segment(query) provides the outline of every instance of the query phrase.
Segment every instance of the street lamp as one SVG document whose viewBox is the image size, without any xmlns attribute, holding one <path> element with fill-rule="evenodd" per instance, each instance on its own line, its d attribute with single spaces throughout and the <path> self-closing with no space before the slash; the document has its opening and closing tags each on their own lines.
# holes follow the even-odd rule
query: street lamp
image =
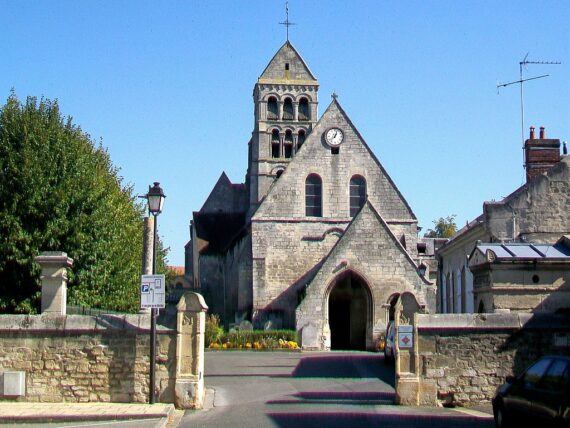
<svg viewBox="0 0 570 428">
<path fill-rule="evenodd" d="M 153 251 L 153 265 L 152 274 L 156 276 L 157 246 L 157 217 L 162 211 L 165 197 L 166 197 L 158 182 L 154 182 L 153 188 L 149 186 L 149 190 L 146 196 L 149 213 L 154 216 Z M 150 367 L 149 404 L 155 404 L 155 375 L 156 353 L 156 328 L 157 308 L 151 308 L 151 332 L 150 355 Z"/>
</svg>

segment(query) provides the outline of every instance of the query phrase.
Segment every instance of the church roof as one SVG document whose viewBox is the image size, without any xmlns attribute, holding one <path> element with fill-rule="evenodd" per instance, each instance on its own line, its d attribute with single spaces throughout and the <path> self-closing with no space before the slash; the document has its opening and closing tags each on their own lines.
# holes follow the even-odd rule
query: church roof
<svg viewBox="0 0 570 428">
<path fill-rule="evenodd" d="M 317 84 L 317 81 L 307 65 L 298 52 L 288 40 L 277 52 L 274 56 L 258 79 L 258 83 L 272 83 Z"/>
<path fill-rule="evenodd" d="M 225 252 L 236 237 L 243 231 L 245 223 L 245 213 L 226 213 L 222 212 L 216 213 L 193 212 L 193 224 L 196 230 L 196 236 L 206 244 L 200 251 L 201 254 L 213 254 Z"/>
<path fill-rule="evenodd" d="M 345 232 L 336 243 L 327 255 L 319 263 L 317 271 L 313 271 L 307 281 L 308 287 L 311 287 L 314 280 L 321 274 L 327 276 L 328 272 L 339 270 L 338 266 L 331 269 L 338 260 L 347 260 L 352 265 L 361 261 L 355 254 L 355 249 L 361 249 L 363 246 L 361 239 L 363 231 L 371 236 L 373 235 L 373 239 L 378 245 L 369 247 L 368 252 L 375 251 L 382 253 L 387 249 L 382 247 L 382 243 L 395 247 L 401 255 L 406 260 L 407 268 L 407 272 L 419 281 L 414 286 L 421 284 L 426 285 L 433 285 L 418 273 L 418 266 L 404 247 L 394 234 L 386 222 L 370 202 L 366 202 L 349 225 Z M 346 267 L 346 261 L 342 261 L 341 265 L 344 263 Z"/>
<path fill-rule="evenodd" d="M 207 199 L 200 210 L 200 213 L 217 213 L 221 212 L 230 213 L 236 213 L 245 212 L 247 208 L 247 190 L 245 184 L 233 184 L 223 171 Z"/>
<path fill-rule="evenodd" d="M 306 177 L 309 172 L 316 173 L 334 181 L 327 183 L 328 188 L 332 189 L 349 179 L 339 172 L 353 171 L 366 177 L 368 196 L 378 207 L 384 218 L 389 221 L 417 221 L 415 214 L 393 181 L 360 134 L 337 100 L 334 98 L 307 138 L 303 145 L 292 159 L 280 178 L 274 182 L 254 215 L 252 220 L 283 217 L 306 218 L 303 191 Z M 340 155 L 334 155 L 322 140 L 322 134 L 332 126 L 339 126 L 345 133 L 345 140 L 340 149 Z M 336 213 L 322 216 L 346 220 L 346 224 L 350 219 L 347 208 L 346 216 Z M 346 158 L 342 153 L 350 153 Z M 285 194 L 289 197 L 285 198 L 279 196 Z"/>
<path fill-rule="evenodd" d="M 340 111 L 345 118 L 348 123 L 352 128 L 357 135 L 361 142 L 368 151 L 371 157 L 373 158 L 377 165 L 382 171 L 387 180 L 388 180 L 406 207 L 409 212 L 409 215 L 415 220 L 417 219 L 412 209 L 405 198 L 401 193 L 396 185 L 382 165 L 379 160 L 374 153 L 370 148 L 358 130 L 354 125 L 349 117 L 339 103 L 336 96 L 333 96 L 332 101 L 327 109 L 327 111 L 334 106 Z"/>
</svg>

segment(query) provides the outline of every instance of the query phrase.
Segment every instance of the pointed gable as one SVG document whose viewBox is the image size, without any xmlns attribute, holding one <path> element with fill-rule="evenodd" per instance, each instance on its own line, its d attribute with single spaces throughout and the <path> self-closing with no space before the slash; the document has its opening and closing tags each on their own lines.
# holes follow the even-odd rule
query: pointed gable
<svg viewBox="0 0 570 428">
<path fill-rule="evenodd" d="M 358 264 L 373 259 L 371 266 L 380 266 L 384 264 L 388 267 L 396 265 L 404 271 L 400 273 L 414 284 L 422 282 L 429 285 L 429 283 L 421 278 L 417 272 L 417 265 L 391 230 L 386 222 L 369 201 L 367 201 L 348 227 L 331 251 L 322 266 L 325 270 L 329 259 L 335 260 L 339 258 L 352 259 L 352 264 Z M 363 273 L 367 269 L 363 268 Z"/>
<path fill-rule="evenodd" d="M 370 202 L 366 202 L 340 239 L 321 263 L 319 269 L 309 283 L 306 289 L 306 297 L 297 309 L 297 322 L 300 327 L 320 317 L 312 308 L 318 303 L 323 301 L 327 288 L 334 282 L 334 278 L 342 274 L 346 269 L 354 272 L 366 280 L 374 300 L 374 304 L 378 307 L 387 302 L 392 294 L 408 292 L 413 294 L 421 304 L 426 304 L 425 291 L 431 284 L 418 274 L 417 265 L 400 243 L 380 214 L 375 209 Z"/>
<path fill-rule="evenodd" d="M 316 79 L 302 58 L 288 40 L 276 53 L 259 78 L 257 83 L 309 83 L 316 84 Z"/>
<path fill-rule="evenodd" d="M 223 212 L 230 213 L 245 212 L 247 201 L 247 194 L 245 185 L 241 184 L 232 184 L 224 171 L 222 173 L 207 199 L 200 210 L 200 213 L 214 213 Z"/>
<path fill-rule="evenodd" d="M 333 100 L 285 171 L 273 185 L 254 216 L 254 219 L 287 217 L 305 218 L 305 180 L 309 174 L 315 174 L 322 178 L 323 208 L 322 217 L 350 219 L 349 208 L 350 188 L 349 190 L 351 176 L 359 175 L 365 178 L 368 198 L 387 221 L 396 220 L 417 221 L 410 207 L 386 171 L 372 152 L 337 101 Z M 323 134 L 332 126 L 342 129 L 345 136 L 337 154 L 334 154 L 329 145 L 324 141 Z"/>
</svg>

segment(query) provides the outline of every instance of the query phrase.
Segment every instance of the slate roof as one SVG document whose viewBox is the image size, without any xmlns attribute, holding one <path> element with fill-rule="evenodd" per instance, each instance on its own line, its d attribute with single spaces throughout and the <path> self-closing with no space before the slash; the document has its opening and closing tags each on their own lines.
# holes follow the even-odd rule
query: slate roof
<svg viewBox="0 0 570 428">
<path fill-rule="evenodd" d="M 246 215 L 244 212 L 234 213 L 226 213 L 222 212 L 216 213 L 211 213 L 193 212 L 194 225 L 198 237 L 208 242 L 207 247 L 202 250 L 200 254 L 214 254 L 226 251 L 235 238 L 243 231 L 246 220 Z"/>
<path fill-rule="evenodd" d="M 496 243 L 486 243 L 477 245 L 475 249 L 481 251 L 484 255 L 488 251 L 492 251 L 496 257 L 494 261 L 517 261 L 540 260 L 548 261 L 549 260 L 565 260 L 570 261 L 570 248 L 559 240 L 555 245 L 539 244 L 511 243 L 506 244 Z"/>
</svg>

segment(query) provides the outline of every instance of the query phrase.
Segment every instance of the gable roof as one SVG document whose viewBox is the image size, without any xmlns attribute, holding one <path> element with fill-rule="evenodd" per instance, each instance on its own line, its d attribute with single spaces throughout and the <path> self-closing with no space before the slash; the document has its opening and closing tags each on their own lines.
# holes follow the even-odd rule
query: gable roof
<svg viewBox="0 0 570 428">
<path fill-rule="evenodd" d="M 374 153 L 370 148 L 358 130 L 354 125 L 349 117 L 344 110 L 340 105 L 336 97 L 333 97 L 332 101 L 327 109 L 327 111 L 334 106 L 340 111 L 349 125 L 354 131 L 370 155 L 374 160 L 379 168 L 381 169 L 384 175 L 389 182 L 397 193 L 401 200 L 405 205 L 408 210 L 411 217 L 415 220 L 417 219 L 412 209 L 403 196 L 396 185 L 382 165 L 379 160 Z"/>
<path fill-rule="evenodd" d="M 327 164 L 329 168 L 333 168 L 333 162 L 343 162 L 343 150 L 349 149 L 362 154 L 362 147 L 370 161 L 367 165 L 357 165 L 360 169 L 371 168 L 370 176 L 366 177 L 369 197 L 374 202 L 380 206 L 380 210 L 387 219 L 418 221 L 411 208 L 393 181 L 340 105 L 337 99 L 333 99 L 311 132 L 307 137 L 303 145 L 292 159 L 280 178 L 274 182 L 252 218 L 257 219 L 264 216 L 271 217 L 281 217 L 285 211 L 291 216 L 290 209 L 297 209 L 293 217 L 305 217 L 304 210 L 305 203 L 302 199 L 302 192 L 298 192 L 299 185 L 297 174 L 302 174 L 302 187 L 307 169 L 316 168 L 316 164 L 321 160 L 321 165 Z M 322 136 L 328 127 L 333 125 L 342 128 L 345 132 L 345 140 L 340 149 L 341 155 L 332 155 L 330 148 L 323 143 Z M 291 199 L 280 204 L 274 196 L 284 191 L 291 195 Z M 337 160 L 333 156 L 340 156 Z M 387 215 L 389 211 L 394 215 Z"/>
<path fill-rule="evenodd" d="M 196 236 L 201 241 L 199 250 L 200 254 L 215 254 L 224 253 L 230 246 L 234 240 L 244 232 L 245 218 L 245 213 L 227 213 L 223 212 L 217 213 L 211 213 L 193 212 L 193 222 L 196 232 Z"/>
<path fill-rule="evenodd" d="M 375 227 L 374 240 L 379 242 L 385 238 L 392 243 L 394 247 L 398 249 L 401 255 L 408 263 L 408 267 L 416 273 L 418 278 L 426 285 L 433 285 L 418 273 L 418 266 L 404 247 L 394 234 L 386 222 L 368 199 L 349 225 L 344 233 L 318 265 L 318 270 L 313 272 L 307 283 L 310 283 L 319 273 L 322 268 L 326 268 L 328 260 L 338 257 L 344 250 L 345 246 L 352 244 L 362 248 L 362 243 L 354 241 L 353 236 L 357 230 L 363 228 L 370 228 L 374 223 L 380 227 Z M 371 246 L 368 251 L 382 251 L 375 246 Z M 375 221 L 372 223 L 367 220 L 372 217 Z"/>
<path fill-rule="evenodd" d="M 307 65 L 298 52 L 289 41 L 286 41 L 273 57 L 258 79 L 258 83 L 300 83 L 315 84 L 318 82 Z M 286 70 L 285 64 L 289 64 L 289 69 Z"/>
<path fill-rule="evenodd" d="M 245 212 L 247 208 L 247 192 L 245 184 L 233 184 L 223 171 L 219 178 L 199 212 L 202 213 L 217 213 L 221 212 L 230 213 L 238 213 Z"/>
</svg>

